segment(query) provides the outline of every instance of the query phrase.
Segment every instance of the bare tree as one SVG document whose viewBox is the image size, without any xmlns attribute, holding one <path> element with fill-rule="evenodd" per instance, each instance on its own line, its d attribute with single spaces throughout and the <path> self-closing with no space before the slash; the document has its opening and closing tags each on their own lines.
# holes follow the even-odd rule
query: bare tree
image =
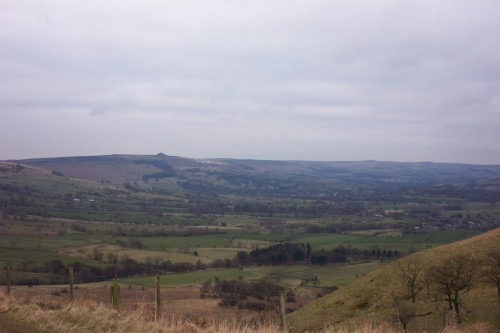
<svg viewBox="0 0 500 333">
<path fill-rule="evenodd" d="M 457 323 L 462 322 L 461 310 L 463 306 L 462 301 L 462 295 L 468 292 L 475 277 L 476 273 L 476 267 L 475 262 L 470 255 L 460 254 L 452 256 L 452 257 L 438 266 L 431 267 L 429 271 L 429 278 L 435 287 L 437 300 L 448 302 L 449 310 L 454 310 Z"/>
<path fill-rule="evenodd" d="M 425 316 L 432 314 L 432 311 L 422 312 L 424 313 L 418 313 L 416 305 L 407 301 L 402 301 L 398 298 L 394 298 L 394 303 L 397 313 L 395 318 L 403 327 L 403 333 L 407 332 L 408 325 L 413 318 Z"/>
<path fill-rule="evenodd" d="M 418 295 L 423 288 L 423 284 L 422 281 L 424 273 L 423 265 L 421 259 L 415 256 L 409 256 L 399 261 L 398 266 L 401 273 L 402 279 L 407 291 L 407 295 L 412 301 L 412 303 L 415 303 Z"/>
<path fill-rule="evenodd" d="M 498 300 L 500 306 L 500 248 L 490 250 L 482 261 L 482 266 L 481 275 L 484 281 L 497 287 Z"/>
</svg>

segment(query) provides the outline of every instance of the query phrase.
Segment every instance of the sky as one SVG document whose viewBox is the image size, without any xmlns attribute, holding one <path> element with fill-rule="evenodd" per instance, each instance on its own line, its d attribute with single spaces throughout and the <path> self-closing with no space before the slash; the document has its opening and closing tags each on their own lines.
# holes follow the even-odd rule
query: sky
<svg viewBox="0 0 500 333">
<path fill-rule="evenodd" d="M 306 0 L 88 0 L 84 1 L 0 0 L 0 159 L 119 154 L 164 154 L 197 158 L 237 158 L 283 160 L 366 160 L 451 162 L 477 164 L 500 164 L 500 1 L 496 0 Z"/>
</svg>

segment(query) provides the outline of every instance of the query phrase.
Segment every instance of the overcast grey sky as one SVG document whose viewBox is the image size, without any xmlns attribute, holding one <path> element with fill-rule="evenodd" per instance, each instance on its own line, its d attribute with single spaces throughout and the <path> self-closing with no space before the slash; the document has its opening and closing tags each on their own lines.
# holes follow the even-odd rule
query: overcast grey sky
<svg viewBox="0 0 500 333">
<path fill-rule="evenodd" d="M 0 159 L 125 153 L 178 155 L 189 157 L 225 157 L 262 159 L 427 161 L 500 165 L 500 0 L 421 0 L 417 1 L 393 0 L 177 0 L 173 1 L 89 0 L 82 1 L 0 0 Z"/>
</svg>

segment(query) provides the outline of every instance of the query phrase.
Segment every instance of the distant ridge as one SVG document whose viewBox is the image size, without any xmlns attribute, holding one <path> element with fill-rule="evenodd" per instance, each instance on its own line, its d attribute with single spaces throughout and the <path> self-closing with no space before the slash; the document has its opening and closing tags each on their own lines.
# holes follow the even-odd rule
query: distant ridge
<svg viewBox="0 0 500 333">
<path fill-rule="evenodd" d="M 500 180 L 500 165 L 474 165 L 449 163 L 368 161 L 280 161 L 220 158 L 198 159 L 167 155 L 162 152 L 155 155 L 131 155 L 121 154 L 94 156 L 83 156 L 29 159 L 8 161 L 43 169 L 70 177 L 119 184 L 130 183 L 133 187 L 164 190 L 182 190 L 223 193 L 265 194 L 272 190 L 272 195 L 301 191 L 308 196 L 332 195 L 347 184 L 361 183 L 369 187 L 389 186 L 396 188 L 403 185 L 426 185 L 467 184 L 485 180 L 489 182 L 496 179 Z"/>
</svg>

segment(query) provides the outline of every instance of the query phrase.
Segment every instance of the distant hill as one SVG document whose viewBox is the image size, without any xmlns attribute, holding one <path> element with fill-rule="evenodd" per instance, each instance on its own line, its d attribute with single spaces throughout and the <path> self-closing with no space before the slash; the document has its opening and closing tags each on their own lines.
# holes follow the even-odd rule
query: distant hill
<svg viewBox="0 0 500 333">
<path fill-rule="evenodd" d="M 123 155 L 89 156 L 52 158 L 32 159 L 11 161 L 11 162 L 26 165 L 34 166 L 52 171 L 59 172 L 69 177 L 86 179 L 90 180 L 111 182 L 117 184 L 122 184 L 126 182 L 132 182 L 141 181 L 143 175 L 151 174 L 160 172 L 165 168 L 170 168 L 173 166 L 186 167 L 197 163 L 189 159 L 170 157 L 161 154 L 155 156 Z"/>
<path fill-rule="evenodd" d="M 0 161 L 0 175 L 4 174 L 5 175 L 10 175 L 14 174 L 21 175 L 25 175 L 40 176 L 49 175 L 51 172 L 43 168 L 27 165 L 17 163 Z"/>
<path fill-rule="evenodd" d="M 415 258 L 421 262 L 424 270 L 441 263 L 447 264 L 452 256 L 456 254 L 469 254 L 478 260 L 484 258 L 487 251 L 494 249 L 500 254 L 500 228 L 469 239 L 444 246 L 420 252 L 387 265 L 362 277 L 351 284 L 317 300 L 289 315 L 289 319 L 293 332 L 314 331 L 330 326 L 336 326 L 344 327 L 371 321 L 378 322 L 392 322 L 397 324 L 397 308 L 395 302 L 395 298 L 405 293 L 405 288 L 401 275 L 401 271 L 398 265 L 404 260 L 411 260 Z M 482 322 L 492 328 L 500 327 L 499 302 L 496 288 L 482 283 L 478 277 L 473 284 L 470 292 L 465 295 L 464 299 L 465 325 L 478 322 Z M 427 298 L 427 290 L 421 290 L 414 307 L 415 313 L 424 314 L 433 311 L 429 316 L 415 317 L 408 325 L 409 331 L 415 332 L 428 331 L 440 331 L 444 318 L 444 311 L 448 306 L 446 302 L 440 302 L 436 303 L 432 297 Z M 450 321 L 452 316 L 451 312 L 447 314 Z M 480 271 L 479 264 L 475 270 Z"/>
<path fill-rule="evenodd" d="M 161 153 L 156 155 L 113 155 L 32 159 L 8 161 L 12 163 L 41 168 L 70 177 L 113 183 L 122 185 L 126 183 L 133 187 L 168 191 L 175 190 L 222 193 L 277 195 L 292 195 L 311 197 L 332 196 L 360 185 L 366 190 L 375 189 L 379 192 L 382 188 L 393 189 L 433 185 L 446 186 L 450 184 L 463 186 L 484 187 L 495 191 L 500 189 L 500 165 L 476 165 L 456 164 L 388 162 L 376 161 L 336 162 L 295 161 L 244 160 L 234 159 L 198 159 L 170 156 Z"/>
</svg>

